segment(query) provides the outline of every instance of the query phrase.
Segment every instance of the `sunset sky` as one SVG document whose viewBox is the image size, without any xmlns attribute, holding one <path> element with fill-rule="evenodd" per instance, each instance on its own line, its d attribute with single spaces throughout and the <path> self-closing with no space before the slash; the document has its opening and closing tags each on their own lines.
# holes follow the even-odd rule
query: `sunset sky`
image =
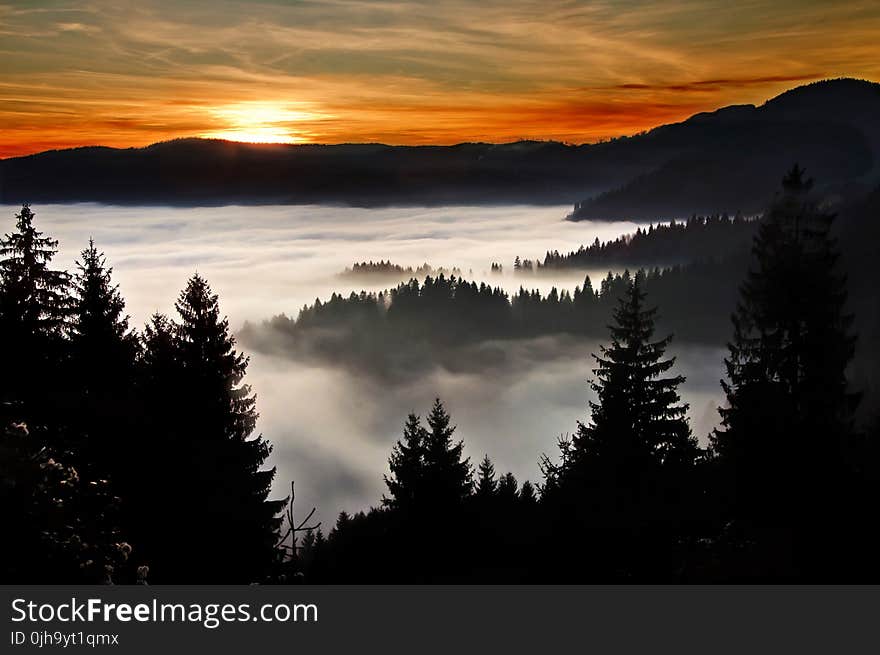
<svg viewBox="0 0 880 655">
<path fill-rule="evenodd" d="M 0 2 L 0 158 L 77 145 L 140 146 L 187 135 L 252 141 L 333 143 L 375 141 L 397 144 L 452 143 L 475 140 L 500 142 L 528 138 L 585 142 L 634 132 L 729 103 L 760 103 L 787 88 L 825 77 L 852 76 L 880 81 L 880 2 L 869 0 L 850 2 L 783 0 L 621 2 L 425 1 L 187 2 L 183 0 Z"/>
</svg>

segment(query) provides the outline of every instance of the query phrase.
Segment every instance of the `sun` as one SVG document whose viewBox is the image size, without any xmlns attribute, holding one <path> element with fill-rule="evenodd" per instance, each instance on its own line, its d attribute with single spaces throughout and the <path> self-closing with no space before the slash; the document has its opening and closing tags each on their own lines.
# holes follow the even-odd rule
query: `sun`
<svg viewBox="0 0 880 655">
<path fill-rule="evenodd" d="M 306 143 L 310 141 L 308 133 L 302 124 L 320 118 L 321 114 L 305 107 L 289 104 L 258 102 L 242 102 L 209 108 L 213 123 L 218 125 L 218 129 L 203 133 L 201 137 L 252 143 Z"/>
</svg>

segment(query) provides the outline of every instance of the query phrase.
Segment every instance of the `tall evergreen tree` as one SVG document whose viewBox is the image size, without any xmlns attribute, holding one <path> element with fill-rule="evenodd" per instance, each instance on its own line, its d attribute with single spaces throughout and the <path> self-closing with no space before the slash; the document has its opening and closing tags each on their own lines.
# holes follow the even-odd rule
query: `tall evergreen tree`
<svg viewBox="0 0 880 655">
<path fill-rule="evenodd" d="M 0 340 L 5 350 L 4 363 L 8 372 L 0 383 L 2 399 L 7 402 L 12 400 L 25 401 L 27 414 L 17 418 L 32 418 L 37 412 L 43 419 L 52 407 L 46 401 L 58 391 L 51 383 L 58 364 L 64 357 L 65 322 L 69 311 L 68 274 L 50 267 L 59 243 L 35 228 L 34 214 L 26 203 L 16 217 L 15 230 L 5 235 L 0 242 Z"/>
<path fill-rule="evenodd" d="M 487 453 L 478 467 L 478 474 L 475 492 L 477 498 L 483 500 L 491 499 L 495 494 L 498 484 L 495 475 L 495 469 Z"/>
<path fill-rule="evenodd" d="M 163 522 L 160 539 L 150 543 L 151 577 L 158 580 L 241 583 L 259 581 L 268 573 L 277 555 L 275 548 L 284 501 L 267 501 L 275 469 L 260 469 L 270 453 L 270 445 L 260 436 L 252 437 L 257 417 L 254 394 L 244 380 L 249 358 L 237 352 L 226 319 L 220 316 L 218 299 L 203 278 L 194 274 L 176 302 L 179 321 L 171 324 L 163 317 L 155 315 L 145 332 L 144 377 L 152 397 L 162 398 L 151 426 L 158 430 L 154 444 L 145 446 L 155 451 L 147 459 L 157 463 L 163 476 L 163 484 L 155 488 L 162 511 L 149 519 Z"/>
<path fill-rule="evenodd" d="M 450 418 L 438 398 L 427 418 L 428 428 L 423 427 L 418 416 L 412 413 L 407 418 L 402 439 L 395 444 L 389 462 L 391 473 L 385 480 L 391 496 L 382 498 L 385 511 L 372 511 L 359 517 L 355 524 L 338 526 L 330 540 L 337 549 L 347 544 L 359 553 L 351 560 L 366 566 L 387 567 L 391 579 L 407 582 L 457 579 L 465 553 L 449 548 L 449 536 L 454 529 L 468 530 L 468 499 L 473 486 L 469 461 L 462 458 L 463 444 L 451 441 L 455 427 L 450 425 Z M 359 579 L 374 579 L 366 572 L 358 573 Z M 354 548 L 356 539 L 371 541 Z M 382 540 L 381 549 L 375 545 Z"/>
<path fill-rule="evenodd" d="M 133 404 L 135 368 L 138 344 L 136 335 L 129 330 L 128 316 L 124 314 L 125 303 L 112 279 L 112 269 L 106 266 L 104 255 L 95 248 L 94 242 L 90 240 L 88 249 L 83 250 L 74 276 L 70 326 L 70 377 L 77 406 L 72 412 L 82 433 L 87 435 L 82 444 L 83 458 L 88 464 L 97 466 L 99 472 L 121 482 L 128 477 L 128 465 L 133 457 L 131 433 L 137 418 Z"/>
<path fill-rule="evenodd" d="M 425 452 L 427 433 L 417 415 L 409 413 L 403 432 L 403 438 L 395 444 L 389 462 L 391 475 L 384 478 L 391 497 L 383 497 L 383 505 L 400 510 L 411 510 L 421 498 L 424 485 Z"/>
<path fill-rule="evenodd" d="M 435 401 L 427 418 L 428 428 L 425 444 L 425 468 L 426 488 L 431 503 L 435 509 L 439 507 L 446 508 L 459 506 L 471 493 L 473 485 L 472 472 L 469 458 L 462 459 L 464 445 L 462 441 L 455 443 L 452 438 L 456 427 L 450 425 L 450 417 L 439 398 Z"/>
<path fill-rule="evenodd" d="M 175 341 L 182 377 L 190 391 L 185 396 L 188 407 L 182 424 L 187 427 L 193 447 L 196 483 L 212 500 L 203 511 L 199 537 L 210 547 L 202 561 L 215 570 L 203 572 L 209 579 L 250 582 L 260 579 L 274 558 L 283 501 L 267 501 L 275 469 L 260 470 L 272 449 L 261 435 L 251 437 L 257 421 L 255 398 L 249 385 L 243 382 L 249 359 L 234 349 L 235 339 L 230 335 L 227 318 L 221 318 L 217 295 L 213 294 L 205 279 L 196 274 L 188 282 L 175 305 L 180 319 L 175 326 Z"/>
<path fill-rule="evenodd" d="M 628 279 L 626 288 L 613 315 L 610 343 L 593 356 L 597 364 L 590 385 L 598 399 L 590 403 L 591 415 L 589 423 L 580 423 L 570 446 L 566 445 L 561 468 L 552 470 L 553 478 L 545 488 L 564 540 L 574 540 L 569 546 L 584 553 L 573 564 L 571 575 L 592 580 L 626 580 L 634 576 L 647 580 L 665 580 L 673 574 L 676 547 L 687 516 L 688 474 L 699 452 L 685 416 L 687 405 L 681 402 L 677 389 L 684 379 L 681 375 L 666 376 L 676 360 L 664 356 L 671 337 L 654 340 L 654 318 L 657 310 L 644 307 L 643 273 Z"/>
<path fill-rule="evenodd" d="M 683 461 L 692 461 L 698 452 L 686 418 L 687 404 L 681 403 L 677 388 L 686 379 L 680 375 L 661 377 L 674 366 L 675 358 L 663 358 L 672 336 L 653 341 L 656 308 L 646 309 L 644 305 L 645 293 L 642 289 L 642 274 L 633 277 L 625 295 L 618 302 L 611 331 L 610 346 L 602 346 L 600 354 L 593 356 L 598 366 L 593 371 L 596 377 L 590 384 L 598 399 L 590 402 L 591 418 L 588 424 L 580 423 L 573 439 L 572 455 L 575 467 L 579 461 L 610 459 L 628 467 L 638 467 L 640 462 L 659 465 Z"/>
<path fill-rule="evenodd" d="M 173 325 L 166 315 L 157 312 L 153 314 L 144 329 L 141 341 L 141 360 L 143 378 L 141 382 L 152 399 L 158 402 L 168 391 L 162 387 L 177 378 L 176 365 L 177 367 Z"/>
<path fill-rule="evenodd" d="M 846 368 L 854 353 L 854 338 L 850 333 L 852 317 L 845 313 L 846 281 L 838 269 L 839 252 L 830 231 L 835 216 L 821 207 L 811 193 L 812 183 L 797 165 L 784 178 L 782 192 L 764 217 L 753 244 L 753 265 L 742 288 L 740 301 L 733 319 L 734 334 L 726 360 L 727 380 L 722 382 L 729 406 L 721 410 L 722 426 L 713 436 L 712 446 L 723 475 L 728 513 L 745 533 L 743 537 L 765 549 L 758 559 L 766 557 L 784 565 L 760 574 L 784 576 L 821 575 L 820 566 L 833 566 L 828 560 L 841 536 L 839 520 L 852 504 L 844 498 L 850 471 L 851 422 L 857 399 L 847 388 Z M 825 557 L 816 555 L 817 550 L 825 550 Z"/>
<path fill-rule="evenodd" d="M 113 378 L 131 370 L 136 348 L 137 338 L 129 329 L 129 318 L 125 313 L 125 303 L 116 285 L 112 281 L 112 268 L 107 266 L 104 254 L 95 249 L 94 241 L 90 239 L 88 248 L 82 251 L 80 260 L 76 262 L 77 270 L 73 279 L 74 293 L 70 334 L 74 362 L 82 366 L 90 364 L 89 371 L 83 370 L 89 377 L 82 382 L 87 389 L 96 382 L 106 383 L 108 376 Z"/>
<path fill-rule="evenodd" d="M 138 396 L 135 415 L 139 422 L 130 435 L 136 454 L 130 461 L 131 475 L 124 483 L 129 491 L 126 501 L 126 513 L 128 532 L 138 547 L 134 554 L 138 565 L 150 565 L 152 578 L 158 582 L 176 582 L 179 570 L 185 568 L 188 549 L 180 547 L 187 537 L 191 522 L 189 514 L 193 509 L 180 501 L 186 494 L 194 493 L 198 499 L 206 492 L 192 484 L 194 452 L 188 446 L 187 434 L 180 422 L 185 413 L 184 394 L 186 390 L 181 377 L 172 323 L 164 314 L 154 313 L 142 331 L 137 381 Z"/>
</svg>

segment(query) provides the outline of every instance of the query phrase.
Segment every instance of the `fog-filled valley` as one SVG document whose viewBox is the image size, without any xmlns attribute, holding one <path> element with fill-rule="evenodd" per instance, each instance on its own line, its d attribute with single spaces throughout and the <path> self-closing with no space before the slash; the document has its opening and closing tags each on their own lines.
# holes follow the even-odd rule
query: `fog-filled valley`
<svg viewBox="0 0 880 655">
<path fill-rule="evenodd" d="M 445 592 L 460 585 L 542 585 L 537 605 L 513 588 L 474 602 L 504 617 L 497 625 L 482 607 L 442 629 L 457 649 L 473 623 L 496 651 L 515 627 L 545 637 L 567 623 L 584 643 L 582 593 L 544 603 L 555 584 L 595 590 L 600 622 L 617 634 L 605 585 L 880 584 L 880 304 L 876 283 L 880 241 L 880 3 L 562 2 L 199 2 L 31 2 L 0 5 L 5 48 L 0 98 L 0 445 L 0 585 L 193 585 L 192 613 L 176 603 L 169 619 L 211 611 L 225 623 L 236 594 L 217 588 L 227 606 L 195 598 L 207 585 L 240 585 L 255 604 L 263 585 L 304 585 L 242 621 L 259 624 L 300 649 L 331 643 L 314 631 L 296 637 L 283 625 L 319 603 L 339 637 L 410 647 L 436 635 L 438 614 L 421 601 L 408 604 L 417 622 L 383 601 L 384 593 L 322 595 L 321 585 L 444 585 L 437 607 L 465 609 Z M 644 619 L 626 596 L 619 604 L 626 622 L 651 637 L 694 635 L 700 612 L 648 602 Z M 12 627 L 12 644 L 69 642 L 60 610 L 46 602 L 30 620 L 40 628 Z M 727 619 L 701 647 L 748 626 L 742 615 L 692 597 L 687 603 Z M 554 617 L 547 629 L 531 620 L 536 608 Z M 211 632 L 230 648 L 239 629 Z M 344 608 L 357 613 L 357 621 L 340 625 Z M 414 640 L 392 625 L 422 630 Z"/>
<path fill-rule="evenodd" d="M 541 271 L 539 275 L 514 272 L 515 257 L 542 259 L 546 251 L 573 251 L 598 239 L 604 243 L 639 228 L 631 222 L 575 223 L 562 220 L 568 208 L 523 206 L 356 209 L 324 206 L 290 207 L 145 208 L 76 204 L 34 206 L 41 229 L 61 241 L 56 265 L 71 270 L 90 236 L 106 254 L 134 325 L 139 330 L 154 311 L 169 313 L 187 278 L 198 270 L 220 296 L 220 306 L 236 333 L 247 322 L 258 324 L 280 313 L 295 318 L 303 305 L 358 290 L 381 292 L 408 276 L 341 275 L 355 262 L 388 260 L 413 270 L 423 264 L 459 270 L 463 278 L 502 287 L 510 295 L 522 286 L 548 294 L 552 287 L 572 291 L 589 273 L 597 289 L 608 268 Z M 383 493 L 388 454 L 409 411 L 424 414 L 436 396 L 445 400 L 474 463 L 488 453 L 501 471 L 510 471 L 520 480 L 540 481 L 539 460 L 542 453 L 555 454 L 557 437 L 574 432 L 578 420 L 586 420 L 591 354 L 605 338 L 598 334 L 531 334 L 525 337 L 479 339 L 447 349 L 424 347 L 415 352 L 388 343 L 378 352 L 343 352 L 336 358 L 252 348 L 247 339 L 238 345 L 252 358 L 247 377 L 257 395 L 258 429 L 275 447 L 268 463 L 278 467 L 274 496 L 283 498 L 290 480 L 295 478 L 302 503 L 317 506 L 320 517 L 331 523 L 338 510 L 357 511 L 376 504 Z M 674 340 L 670 352 L 679 356 L 679 370 L 689 378 L 682 388 L 695 434 L 703 440 L 717 421 L 724 338 L 713 344 Z M 19 207 L 4 206 L 0 210 L 10 224 Z M 363 366 L 365 354 L 384 365 Z M 494 261 L 504 266 L 501 274 L 490 270 Z"/>
<path fill-rule="evenodd" d="M 127 300 L 128 311 L 138 325 L 157 309 L 168 308 L 177 288 L 196 269 L 204 274 L 223 300 L 223 309 L 236 329 L 245 320 L 261 320 L 277 313 L 295 313 L 305 304 L 337 292 L 384 289 L 393 279 L 355 279 L 341 274 L 355 262 L 387 260 L 406 266 L 458 267 L 466 277 L 487 278 L 492 261 L 505 263 L 510 274 L 515 256 L 543 257 L 547 250 L 565 250 L 634 231 L 638 225 L 630 222 L 575 223 L 562 220 L 570 208 L 566 206 L 541 207 L 525 206 L 355 209 L 329 206 L 268 206 L 246 207 L 148 208 L 76 204 L 33 206 L 45 231 L 61 241 L 58 264 L 70 268 L 91 235 L 107 254 Z M 490 279 L 513 292 L 523 281 L 509 275 Z M 582 271 L 566 274 L 564 282 L 571 287 L 583 281 Z M 10 226 L 20 206 L 6 205 L 1 208 Z M 554 280 L 535 280 L 534 287 L 549 290 Z M 607 270 L 596 269 L 594 276 L 603 275 Z"/>
<path fill-rule="evenodd" d="M 814 570 L 815 553 L 835 548 L 833 529 L 794 559 L 776 553 L 794 531 L 811 530 L 815 507 L 860 550 L 847 575 L 858 576 L 878 533 L 858 518 L 880 495 L 876 445 L 880 316 L 870 273 L 876 260 L 878 191 L 842 199 L 819 194 L 796 164 L 785 174 L 778 197 L 758 216 L 715 214 L 653 224 L 565 220 L 564 207 L 523 206 L 366 208 L 319 206 L 120 207 L 89 204 L 4 207 L 15 220 L 3 241 L 2 323 L 10 372 L 2 407 L 8 419 L 0 460 L 23 512 L 48 512 L 51 530 L 9 545 L 21 559 L 49 544 L 64 576 L 70 561 L 83 563 L 77 578 L 144 579 L 156 565 L 155 581 L 214 581 L 226 550 L 197 550 L 203 534 L 218 534 L 245 550 L 235 580 L 347 582 L 495 581 L 800 579 Z M 460 521 L 478 542 L 440 558 L 447 521 Z M 773 530 L 792 502 L 802 507 L 790 534 Z M 555 560 L 559 543 L 592 551 L 586 558 Z M 813 488 L 819 472 L 836 477 L 831 496 Z M 548 533 L 521 529 L 542 517 L 549 521 Z M 727 521 L 736 512 L 752 512 L 755 523 Z M 132 561 L 121 530 L 140 547 Z M 182 497 L 199 504 L 192 512 L 174 505 Z M 848 510 L 838 511 L 847 493 L 857 498 Z M 821 576 L 836 580 L 825 557 Z M 55 579 L 53 566 L 42 566 L 43 579 Z"/>
</svg>

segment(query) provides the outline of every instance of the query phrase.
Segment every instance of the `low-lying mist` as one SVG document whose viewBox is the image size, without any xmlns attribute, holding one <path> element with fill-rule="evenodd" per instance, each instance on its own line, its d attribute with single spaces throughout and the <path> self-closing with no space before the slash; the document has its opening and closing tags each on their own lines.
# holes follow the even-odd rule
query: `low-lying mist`
<svg viewBox="0 0 880 655">
<path fill-rule="evenodd" d="M 86 202 L 82 204 L 33 206 L 40 229 L 60 240 L 59 265 L 70 267 L 91 236 L 107 256 L 136 324 L 142 324 L 152 311 L 170 309 L 177 292 L 195 269 L 208 278 L 236 330 L 245 320 L 257 321 L 279 313 L 296 313 L 303 305 L 336 292 L 383 289 L 390 281 L 345 278 L 339 274 L 356 262 L 383 259 L 414 268 L 426 262 L 434 267 L 459 268 L 466 277 L 487 277 L 493 260 L 505 265 L 505 275 L 491 276 L 492 282 L 514 291 L 520 284 L 545 290 L 554 284 L 553 277 L 517 277 L 509 270 L 516 256 L 542 257 L 548 249 L 569 250 L 598 238 L 607 240 L 636 229 L 635 222 L 575 223 L 562 219 L 571 208 L 522 206 L 402 208 L 365 209 L 325 206 L 279 206 L 190 208 L 105 206 Z M 583 282 L 584 273 L 572 271 L 555 282 L 571 286 Z M 19 207 L 6 205 L 0 211 L 10 225 Z"/>
<path fill-rule="evenodd" d="M 525 340 L 486 342 L 466 348 L 465 354 L 482 363 L 456 372 L 440 366 L 414 368 L 410 378 L 373 376 L 368 372 L 339 365 L 322 365 L 256 353 L 252 356 L 249 378 L 259 392 L 260 428 L 277 444 L 273 455 L 281 480 L 294 479 L 304 504 L 318 503 L 323 520 L 331 520 L 338 509 L 355 510 L 377 503 L 385 490 L 382 478 L 392 444 L 400 436 L 405 416 L 412 410 L 424 417 L 435 397 L 442 397 L 458 428 L 455 435 L 465 441 L 465 452 L 475 464 L 488 453 L 499 472 L 512 471 L 518 480 L 541 481 L 538 464 L 541 453 L 556 456 L 556 440 L 562 435 L 570 435 L 588 415 L 587 402 L 595 397 L 586 384 L 594 363 L 589 353 L 597 351 L 599 343 L 566 335 Z M 691 405 L 690 415 L 694 432 L 702 442 L 717 422 L 717 406 L 722 397 L 718 382 L 724 349 L 675 343 L 669 352 L 678 356 L 678 370 L 689 376 L 682 388 L 683 399 Z"/>
<path fill-rule="evenodd" d="M 140 327 L 153 311 L 173 314 L 173 304 L 186 279 L 196 270 L 209 280 L 235 332 L 247 321 L 259 322 L 281 312 L 294 316 L 303 305 L 336 292 L 385 289 L 390 280 L 339 276 L 353 262 L 389 260 L 402 266 L 458 267 L 466 278 L 484 280 L 512 292 L 521 285 L 546 291 L 552 286 L 574 289 L 587 272 L 567 271 L 563 275 L 515 276 L 510 269 L 514 256 L 542 257 L 546 250 L 570 251 L 597 238 L 604 241 L 635 230 L 630 222 L 578 223 L 562 220 L 570 208 L 518 206 L 356 209 L 324 206 L 279 206 L 198 208 L 126 207 L 77 204 L 35 206 L 37 228 L 62 242 L 55 264 L 70 270 L 91 236 L 111 265 L 135 327 Z M 435 397 L 442 397 L 474 462 L 488 452 L 499 472 L 511 471 L 521 480 L 540 481 L 538 463 L 542 451 L 555 456 L 557 438 L 576 429 L 577 421 L 588 419 L 588 382 L 598 341 L 568 336 L 549 336 L 534 339 L 478 342 L 439 362 L 420 362 L 409 374 L 403 361 L 392 376 L 379 376 L 346 362 L 253 353 L 248 378 L 258 396 L 259 429 L 275 445 L 270 462 L 278 468 L 276 495 L 285 495 L 291 478 L 296 480 L 299 510 L 315 504 L 323 521 L 331 523 L 339 510 L 357 511 L 380 501 L 389 452 L 410 410 L 424 415 Z M 671 353 L 679 356 L 678 370 L 689 377 L 681 392 L 690 404 L 693 430 L 702 440 L 717 421 L 723 350 L 673 341 Z M 10 226 L 19 207 L 0 207 Z M 492 261 L 504 264 L 504 274 L 489 273 Z M 595 282 L 608 271 L 590 271 Z"/>
</svg>

